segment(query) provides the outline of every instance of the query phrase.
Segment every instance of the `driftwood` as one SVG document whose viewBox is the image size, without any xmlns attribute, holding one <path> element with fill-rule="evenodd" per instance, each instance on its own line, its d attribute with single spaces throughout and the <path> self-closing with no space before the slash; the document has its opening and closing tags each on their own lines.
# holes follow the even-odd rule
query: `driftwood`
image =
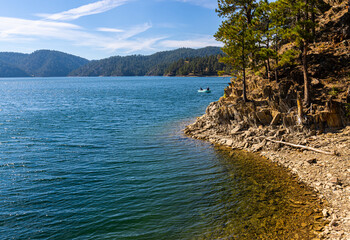
<svg viewBox="0 0 350 240">
<path fill-rule="evenodd" d="M 298 109 L 297 121 L 299 125 L 302 125 L 303 121 L 302 122 L 303 116 L 303 106 L 301 98 L 301 95 L 299 91 L 297 93 L 297 111 Z"/>
<path fill-rule="evenodd" d="M 298 148 L 306 149 L 312 151 L 318 152 L 323 154 L 332 155 L 336 155 L 338 154 L 334 151 L 335 152 L 329 152 L 321 150 L 315 148 L 302 145 L 294 144 L 286 142 L 274 140 L 267 138 L 265 138 L 266 140 L 271 141 L 275 143 L 277 143 L 286 145 Z"/>
</svg>

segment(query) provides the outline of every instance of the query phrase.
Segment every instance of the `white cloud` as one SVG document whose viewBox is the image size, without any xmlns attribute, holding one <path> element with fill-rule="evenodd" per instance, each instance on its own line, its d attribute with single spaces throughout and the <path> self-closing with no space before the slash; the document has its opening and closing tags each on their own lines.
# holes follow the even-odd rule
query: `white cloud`
<svg viewBox="0 0 350 240">
<path fill-rule="evenodd" d="M 73 24 L 58 22 L 46 21 L 40 20 L 34 21 L 36 20 L 30 20 L 15 18 L 0 17 L 0 39 L 5 40 L 12 37 L 26 36 L 35 37 L 51 37 L 70 38 L 69 33 L 75 32 L 82 28 L 78 26 Z"/>
<path fill-rule="evenodd" d="M 141 39 L 129 40 L 121 40 L 113 42 L 111 42 L 105 46 L 107 50 L 108 49 L 112 50 L 125 49 L 125 53 L 128 54 L 139 51 L 156 50 L 155 46 L 157 42 L 165 38 L 163 37 L 160 37 L 156 38 Z"/>
<path fill-rule="evenodd" d="M 78 25 L 69 23 L 63 21 L 76 19 L 85 16 L 104 12 L 134 0 L 102 0 L 63 12 L 49 15 L 49 14 L 39 15 L 46 17 L 38 20 L 31 20 L 18 18 L 0 17 L 0 42 L 21 45 L 19 46 L 40 45 L 44 41 L 47 43 L 61 41 L 68 46 L 72 45 L 80 47 L 87 47 L 91 49 L 96 49 L 113 54 L 117 49 L 121 53 L 126 54 L 138 52 L 157 51 L 173 48 L 187 47 L 196 48 L 211 46 L 222 46 L 211 36 L 196 36 L 191 39 L 185 40 L 172 40 L 167 37 L 163 36 L 142 37 L 142 33 L 146 32 L 153 27 L 151 23 L 146 23 L 138 25 L 125 29 L 103 27 L 92 29 L 86 29 Z M 208 7 L 212 1 L 206 0 L 175 0 Z M 177 27 L 169 24 L 155 24 L 156 28 L 163 27 Z"/>
<path fill-rule="evenodd" d="M 86 46 L 109 51 L 114 51 L 120 49 L 126 52 L 133 52 L 145 49 L 151 49 L 154 44 L 163 38 L 156 37 L 152 38 L 134 38 L 139 34 L 144 32 L 151 28 L 151 24 L 147 23 L 135 26 L 129 29 L 124 30 L 118 29 L 100 28 L 100 30 L 107 30 L 108 34 L 94 34 L 89 32 L 77 25 L 66 23 L 43 20 L 30 20 L 15 18 L 0 17 L 0 41 L 5 42 L 16 42 L 21 43 L 31 41 L 54 40 L 61 40 L 68 41 L 77 46 Z M 110 35 L 112 32 L 113 36 Z"/>
<path fill-rule="evenodd" d="M 121 29 L 109 28 L 99 28 L 96 30 L 103 32 L 118 33 L 123 32 L 125 31 Z"/>
<path fill-rule="evenodd" d="M 83 16 L 91 15 L 105 12 L 122 5 L 123 5 L 131 0 L 102 0 L 97 2 L 96 2 L 78 7 L 79 8 L 70 9 L 70 10 L 54 14 L 37 14 L 37 16 L 43 17 L 50 20 L 58 20 L 62 21 L 73 20 L 77 19 Z"/>
<path fill-rule="evenodd" d="M 223 46 L 222 43 L 216 41 L 213 37 L 209 36 L 203 36 L 205 37 L 189 39 L 185 40 L 165 40 L 160 42 L 160 44 L 162 47 L 171 48 L 179 48 L 183 47 L 194 48 L 200 48 L 210 46 Z"/>
<path fill-rule="evenodd" d="M 146 31 L 152 27 L 153 26 L 149 23 L 145 23 L 145 24 L 135 26 L 131 28 L 119 37 L 121 39 L 127 39 L 137 35 Z"/>
<path fill-rule="evenodd" d="M 193 4 L 199 6 L 205 7 L 206 8 L 213 9 L 217 8 L 218 4 L 217 0 L 177 0 L 177 1 Z"/>
</svg>

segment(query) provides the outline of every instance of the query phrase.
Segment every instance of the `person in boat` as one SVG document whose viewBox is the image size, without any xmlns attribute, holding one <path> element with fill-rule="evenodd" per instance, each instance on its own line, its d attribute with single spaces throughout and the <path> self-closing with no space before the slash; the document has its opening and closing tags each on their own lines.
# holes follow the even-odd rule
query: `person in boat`
<svg viewBox="0 0 350 240">
<path fill-rule="evenodd" d="M 201 88 L 200 86 L 200 90 L 204 90 Z"/>
<path fill-rule="evenodd" d="M 208 86 L 207 88 L 208 92 L 210 90 Z"/>
</svg>

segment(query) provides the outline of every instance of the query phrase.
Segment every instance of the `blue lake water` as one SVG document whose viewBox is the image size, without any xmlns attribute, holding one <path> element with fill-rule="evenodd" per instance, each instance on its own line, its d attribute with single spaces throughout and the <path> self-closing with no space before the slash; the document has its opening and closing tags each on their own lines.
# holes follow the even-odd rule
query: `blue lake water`
<svg viewBox="0 0 350 240">
<path fill-rule="evenodd" d="M 206 143 L 191 140 L 182 135 L 181 129 L 196 117 L 204 113 L 206 105 L 222 96 L 223 90 L 229 80 L 224 78 L 174 78 L 152 77 L 113 77 L 109 78 L 47 78 L 0 79 L 0 182 L 0 239 L 171 239 L 189 239 L 201 233 L 208 223 L 206 215 L 212 213 L 209 204 L 213 197 L 210 193 L 223 169 L 216 161 L 213 149 Z M 212 94 L 197 94 L 197 88 L 211 86 Z"/>
<path fill-rule="evenodd" d="M 286 220 L 276 224 L 276 212 L 284 218 L 290 214 L 294 218 L 295 209 L 285 205 L 289 200 L 288 193 L 294 189 L 301 193 L 294 183 L 290 186 L 277 176 L 270 175 L 281 170 L 271 170 L 269 166 L 265 172 L 255 164 L 260 160 L 240 163 L 226 160 L 233 156 L 222 153 L 206 142 L 193 140 L 184 136 L 181 130 L 204 112 L 207 105 L 223 95 L 223 89 L 229 83 L 229 78 L 176 78 L 154 77 L 112 77 L 108 78 L 47 78 L 0 79 L 0 239 L 130 239 L 134 240 L 149 239 L 214 239 L 224 236 L 227 240 L 235 226 L 242 227 L 241 236 L 251 233 L 267 236 L 272 232 L 265 222 L 278 227 L 276 232 L 281 231 Z M 211 94 L 197 93 L 198 88 L 209 86 L 212 90 Z M 280 186 L 274 186 L 275 182 L 287 187 L 286 193 L 280 193 Z M 297 224 L 284 227 L 299 229 L 299 219 Z M 265 203 L 271 204 L 271 212 L 267 211 Z M 238 239 L 253 239 L 249 236 Z M 265 226 L 256 226 L 263 222 Z M 256 196 L 262 196 L 255 201 Z"/>
</svg>

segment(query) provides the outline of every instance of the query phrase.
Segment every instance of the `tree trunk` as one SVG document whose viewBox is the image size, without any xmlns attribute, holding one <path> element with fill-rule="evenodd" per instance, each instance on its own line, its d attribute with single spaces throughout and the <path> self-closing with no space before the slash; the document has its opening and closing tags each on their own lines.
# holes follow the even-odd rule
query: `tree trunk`
<svg viewBox="0 0 350 240">
<path fill-rule="evenodd" d="M 278 70 L 276 66 L 275 71 L 275 80 L 278 84 L 279 79 L 278 76 Z"/>
<path fill-rule="evenodd" d="M 244 32 L 245 30 L 243 26 L 243 30 L 242 47 L 242 62 L 243 78 L 243 101 L 246 102 L 247 102 L 246 89 L 246 73 L 245 56 L 245 35 L 244 37 L 245 32 Z"/>
<path fill-rule="evenodd" d="M 303 54 L 302 58 L 303 66 L 304 86 L 304 101 L 307 107 L 308 106 L 309 106 L 311 102 L 310 95 L 310 85 L 308 77 L 308 72 L 307 57 L 307 53 L 308 43 L 306 42 L 304 42 L 303 47 Z"/>
<path fill-rule="evenodd" d="M 278 63 L 279 65 L 278 58 L 278 39 L 276 34 L 275 41 L 275 48 L 276 54 L 275 63 L 276 65 L 274 70 L 275 74 L 275 79 L 278 84 L 279 77 L 278 79 Z"/>
<path fill-rule="evenodd" d="M 246 80 L 245 67 L 243 70 L 243 101 L 246 102 L 247 102 L 246 89 Z"/>
<path fill-rule="evenodd" d="M 267 76 L 268 79 L 270 83 L 271 80 L 271 75 L 270 71 L 271 73 L 270 68 L 270 60 L 271 59 L 267 58 L 266 66 Z"/>
<path fill-rule="evenodd" d="M 270 83 L 271 79 L 271 72 L 270 61 L 270 57 L 268 53 L 266 64 L 267 77 Z M 270 49 L 270 39 L 271 38 L 267 37 L 267 49 Z M 269 24 L 267 24 L 267 28 L 266 31 L 270 30 L 269 29 Z"/>
</svg>

